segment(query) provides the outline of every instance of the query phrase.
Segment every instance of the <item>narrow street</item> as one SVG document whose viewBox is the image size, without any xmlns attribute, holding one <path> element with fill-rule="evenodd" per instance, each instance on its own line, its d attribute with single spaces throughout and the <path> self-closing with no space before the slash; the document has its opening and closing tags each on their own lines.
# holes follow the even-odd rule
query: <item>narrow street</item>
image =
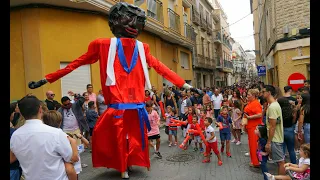
<svg viewBox="0 0 320 180">
<path fill-rule="evenodd" d="M 168 148 L 167 137 L 163 128 L 161 131 L 161 142 L 160 151 L 163 157 L 162 159 L 158 159 L 152 155 L 150 156 L 151 160 L 151 168 L 149 173 L 145 168 L 133 167 L 133 172 L 129 174 L 131 180 L 137 180 L 193 180 L 214 180 L 212 179 L 221 180 L 258 180 L 263 179 L 263 177 L 260 169 L 249 167 L 250 158 L 244 155 L 248 150 L 247 134 L 242 134 L 242 145 L 236 146 L 233 142 L 231 145 L 231 151 L 232 157 L 228 158 L 224 153 L 222 156 L 223 166 L 217 166 L 217 159 L 214 154 L 211 159 L 211 163 L 206 164 L 202 163 L 203 155 L 199 152 L 193 152 L 193 147 L 189 147 L 189 150 L 184 151 L 179 148 L 174 146 Z M 91 154 L 87 151 L 81 154 L 81 161 L 86 164 L 88 164 L 88 167 L 83 169 L 79 176 L 79 180 L 113 180 L 120 179 L 120 173 L 112 169 L 100 168 L 92 168 Z M 271 173 L 275 173 L 276 169 L 276 165 L 272 164 L 268 164 Z M 181 142 L 182 138 L 181 130 L 179 128 L 178 137 L 179 143 Z M 216 134 L 219 140 L 219 134 L 217 130 Z M 153 153 L 153 150 L 149 151 Z"/>
</svg>

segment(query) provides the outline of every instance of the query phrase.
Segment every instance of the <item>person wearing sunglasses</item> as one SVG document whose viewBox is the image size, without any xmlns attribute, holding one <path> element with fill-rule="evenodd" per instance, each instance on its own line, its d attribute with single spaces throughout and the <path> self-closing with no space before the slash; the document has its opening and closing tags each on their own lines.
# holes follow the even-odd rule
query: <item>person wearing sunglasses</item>
<svg viewBox="0 0 320 180">
<path fill-rule="evenodd" d="M 49 110 L 56 110 L 60 108 L 61 106 L 61 105 L 58 101 L 54 100 L 55 94 L 54 95 L 53 91 L 48 91 L 46 92 L 47 100 L 46 98 L 45 102 Z"/>
</svg>

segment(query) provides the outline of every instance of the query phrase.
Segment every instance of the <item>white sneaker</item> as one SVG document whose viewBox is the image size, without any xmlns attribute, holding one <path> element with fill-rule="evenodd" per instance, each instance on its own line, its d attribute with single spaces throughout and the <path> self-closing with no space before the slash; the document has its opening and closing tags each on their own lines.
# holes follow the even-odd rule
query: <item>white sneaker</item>
<svg viewBox="0 0 320 180">
<path fill-rule="evenodd" d="M 235 143 L 238 141 L 235 139 L 234 139 L 230 142 Z"/>
<path fill-rule="evenodd" d="M 126 171 L 122 173 L 121 174 L 122 179 L 129 179 L 129 176 L 127 171 Z"/>
<path fill-rule="evenodd" d="M 274 175 L 272 175 L 269 173 L 265 172 L 265 173 L 269 180 L 275 180 L 275 179 Z"/>
<path fill-rule="evenodd" d="M 172 145 L 171 141 L 169 144 L 169 147 L 173 146 Z"/>
<path fill-rule="evenodd" d="M 250 156 L 250 154 L 249 153 L 245 153 L 245 156 Z"/>
<path fill-rule="evenodd" d="M 236 145 L 240 145 L 241 143 L 239 140 L 236 144 Z"/>
</svg>

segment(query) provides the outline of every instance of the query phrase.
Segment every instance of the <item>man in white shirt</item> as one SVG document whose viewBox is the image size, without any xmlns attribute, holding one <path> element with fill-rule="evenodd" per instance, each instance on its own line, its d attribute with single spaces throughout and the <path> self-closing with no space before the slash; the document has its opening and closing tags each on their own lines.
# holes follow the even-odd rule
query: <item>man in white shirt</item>
<svg viewBox="0 0 320 180">
<path fill-rule="evenodd" d="M 42 117 L 42 110 L 39 99 L 34 96 L 26 96 L 18 102 L 20 112 L 26 120 L 25 125 L 16 130 L 13 134 L 10 141 L 10 155 L 14 155 L 19 161 L 26 180 L 68 180 L 64 164 L 64 162 L 74 162 L 79 160 L 76 158 L 72 160 L 72 151 L 71 146 L 66 134 L 60 129 L 51 127 L 44 124 L 41 119 Z"/>
<path fill-rule="evenodd" d="M 215 89 L 214 93 L 211 97 L 212 105 L 213 106 L 215 119 L 217 119 L 218 116 L 220 112 L 221 105 L 223 98 L 222 93 L 221 95 L 218 89 Z"/>
</svg>

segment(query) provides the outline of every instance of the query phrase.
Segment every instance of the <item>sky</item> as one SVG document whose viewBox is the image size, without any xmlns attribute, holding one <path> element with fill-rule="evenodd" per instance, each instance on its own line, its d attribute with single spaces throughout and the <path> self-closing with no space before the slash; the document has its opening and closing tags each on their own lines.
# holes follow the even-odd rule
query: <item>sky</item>
<svg viewBox="0 0 320 180">
<path fill-rule="evenodd" d="M 230 26 L 229 29 L 231 36 L 235 41 L 239 42 L 244 50 L 255 50 L 254 39 L 253 33 L 254 35 L 253 24 L 253 15 L 251 14 L 250 4 L 250 0 L 219 0 L 220 3 L 223 9 L 226 14 L 228 19 L 227 20 L 229 24 L 231 24 L 246 16 L 247 16 L 247 17 L 238 22 L 233 25 Z M 250 14 L 249 16 L 246 15 Z"/>
</svg>

